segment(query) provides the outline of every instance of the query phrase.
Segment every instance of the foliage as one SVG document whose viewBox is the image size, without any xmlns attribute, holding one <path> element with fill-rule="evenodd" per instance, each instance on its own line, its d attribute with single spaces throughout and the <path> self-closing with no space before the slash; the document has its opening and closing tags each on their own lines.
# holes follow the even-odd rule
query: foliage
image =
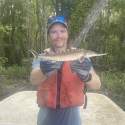
<svg viewBox="0 0 125 125">
<path fill-rule="evenodd" d="M 0 75 L 5 76 L 8 78 L 15 79 L 28 79 L 30 73 L 30 69 L 28 66 L 28 68 L 24 66 L 20 66 L 15 65 L 8 67 L 7 68 L 3 67 L 0 68 Z"/>
<path fill-rule="evenodd" d="M 14 64 L 23 65 L 23 59 L 30 57 L 28 50 L 33 49 L 40 51 L 48 46 L 47 33 L 47 19 L 49 15 L 53 15 L 55 11 L 56 0 L 45 0 L 47 1 L 41 0 L 1 0 L 0 3 L 0 48 L 1 46 L 0 52 L 0 56 L 8 59 L 6 65 L 10 66 Z M 103 69 L 113 70 L 117 68 L 119 70 L 125 70 L 125 55 L 124 57 L 125 49 L 125 7 L 124 9 L 125 4 L 125 0 L 109 0 L 109 6 L 104 10 L 102 12 L 99 19 L 89 32 L 85 42 L 80 45 L 83 47 L 91 49 L 101 53 L 105 52 L 109 54 L 102 58 L 97 59 L 95 62 L 96 66 Z M 67 13 L 69 18 L 69 29 L 72 40 L 77 36 L 84 24 L 84 21 L 87 16 L 92 8 L 93 4 L 98 0 L 65 0 L 61 1 L 64 13 Z"/>
<path fill-rule="evenodd" d="M 99 53 L 108 53 L 108 55 L 104 57 L 96 59 L 94 59 L 95 61 L 95 65 L 99 68 L 105 70 L 112 70 L 116 69 L 124 71 L 125 69 L 125 55 L 124 57 L 125 49 L 125 16 L 124 14 L 125 10 L 124 5 L 125 7 L 125 1 L 123 0 L 117 1 L 119 0 L 110 0 L 109 3 L 108 7 L 104 10 L 103 9 L 102 13 L 94 26 L 90 31 L 87 36 L 86 40 L 80 45 L 81 49 L 82 47 L 96 51 Z M 71 17 L 70 24 L 71 37 L 74 38 L 73 36 L 77 37 L 78 34 L 80 30 L 83 26 L 82 27 L 85 18 L 91 8 L 91 7 L 95 1 L 92 2 L 91 0 L 87 1 L 82 1 L 78 0 L 78 4 L 76 1 L 75 8 L 72 9 L 72 13 Z"/>
<path fill-rule="evenodd" d="M 8 65 L 19 64 L 17 65 L 22 65 L 22 61 L 24 57 L 29 56 L 28 51 L 28 50 L 34 48 L 32 49 L 40 50 L 46 47 L 47 37 L 45 33 L 48 15 L 51 13 L 51 9 L 50 4 L 52 3 L 48 0 L 45 1 L 41 0 L 1 0 L 0 3 L 0 44 L 1 48 L 0 52 L 0 56 L 8 58 Z"/>
<path fill-rule="evenodd" d="M 0 74 L 2 74 L 5 70 L 5 66 L 8 60 L 6 57 L 0 57 Z"/>
<path fill-rule="evenodd" d="M 119 105 L 125 110 L 125 101 L 124 103 L 125 97 L 125 92 L 124 94 L 125 90 L 125 73 L 123 72 L 113 71 L 115 72 L 109 71 L 104 71 L 106 72 L 101 72 L 101 76 L 100 74 L 102 81 L 102 85 L 104 90 L 102 91 L 106 91 L 106 95 L 107 95 Z"/>
<path fill-rule="evenodd" d="M 99 46 L 98 47 L 100 51 L 103 50 L 103 52 L 107 52 L 108 54 L 105 59 L 100 62 L 108 66 L 104 68 L 109 69 L 116 68 L 116 66 L 118 70 L 125 70 L 125 66 L 123 65 L 125 62 L 125 58 L 123 53 L 125 53 L 125 48 L 124 44 L 125 36 L 125 18 L 124 13 L 125 9 L 124 9 L 120 7 L 119 9 L 111 3 L 110 3 L 107 11 L 104 12 L 106 12 L 105 17 L 103 14 L 101 18 L 100 17 L 100 22 L 99 26 L 97 23 L 98 29 L 93 32 L 95 32 L 94 35 L 96 35 L 100 38 L 95 40 L 99 42 L 100 42 L 99 40 L 101 39 L 101 45 Z M 119 2 L 116 0 L 112 2 L 118 5 L 121 3 Z M 122 6 L 125 5 L 125 1 L 123 2 L 122 0 Z M 99 35 L 101 30 L 101 34 L 99 37 L 98 33 L 99 33 Z M 94 37 L 90 39 L 94 39 L 96 37 L 92 36 Z M 98 45 L 97 43 L 96 45 Z"/>
<path fill-rule="evenodd" d="M 70 22 L 69 21 L 70 27 L 69 26 L 70 30 L 71 37 L 75 38 L 73 37 L 77 37 L 78 33 L 83 29 L 80 28 L 82 28 L 84 24 L 84 20 L 87 16 L 94 3 L 96 0 L 76 0 L 71 9 Z"/>
<path fill-rule="evenodd" d="M 20 0 L 16 1 L 17 0 L 5 0 L 1 3 L 0 8 L 0 21 L 3 33 L 2 31 L 1 35 L 2 34 L 1 42 L 0 40 L 1 47 L 3 51 L 1 55 L 2 56 L 4 56 L 8 58 L 8 64 L 15 64 L 13 63 L 21 64 L 21 59 L 23 56 L 22 50 L 20 49 L 26 49 L 22 47 L 25 41 L 23 38 L 25 34 L 25 27 L 24 29 L 23 25 L 25 21 L 25 17 L 24 19 L 25 14 L 24 1 Z"/>
<path fill-rule="evenodd" d="M 5 57 L 0 57 L 0 66 L 5 66 L 6 62 L 7 64 L 8 59 Z"/>
</svg>

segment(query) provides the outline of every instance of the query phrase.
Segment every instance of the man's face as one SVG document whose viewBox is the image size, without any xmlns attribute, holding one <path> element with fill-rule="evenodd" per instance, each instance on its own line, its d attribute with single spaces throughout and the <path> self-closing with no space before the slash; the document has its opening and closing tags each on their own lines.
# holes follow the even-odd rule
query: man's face
<svg viewBox="0 0 125 125">
<path fill-rule="evenodd" d="M 61 24 L 55 24 L 50 28 L 49 33 L 49 35 L 50 41 L 53 47 L 58 48 L 62 48 L 66 46 L 67 45 L 68 37 L 68 32 L 66 27 Z"/>
</svg>

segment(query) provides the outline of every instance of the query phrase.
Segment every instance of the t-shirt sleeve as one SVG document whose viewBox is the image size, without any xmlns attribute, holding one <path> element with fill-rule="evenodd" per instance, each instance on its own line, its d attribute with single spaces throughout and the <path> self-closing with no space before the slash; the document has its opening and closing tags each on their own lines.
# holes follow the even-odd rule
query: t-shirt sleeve
<svg viewBox="0 0 125 125">
<path fill-rule="evenodd" d="M 40 60 L 38 59 L 34 59 L 32 63 L 32 69 L 39 68 L 40 68 Z"/>
</svg>

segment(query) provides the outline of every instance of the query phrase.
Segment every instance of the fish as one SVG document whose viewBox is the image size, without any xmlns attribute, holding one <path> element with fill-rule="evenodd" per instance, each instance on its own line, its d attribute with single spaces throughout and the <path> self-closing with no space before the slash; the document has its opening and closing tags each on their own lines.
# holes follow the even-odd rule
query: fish
<svg viewBox="0 0 125 125">
<path fill-rule="evenodd" d="M 101 56 L 107 55 L 107 53 L 98 54 L 97 52 L 91 50 L 81 49 L 67 49 L 66 51 L 59 53 L 50 54 L 46 53 L 48 54 L 44 53 L 38 54 L 36 51 L 32 50 L 29 51 L 33 54 L 34 58 L 35 58 L 48 61 L 68 61 L 79 60 L 85 58 L 89 58 Z"/>
</svg>

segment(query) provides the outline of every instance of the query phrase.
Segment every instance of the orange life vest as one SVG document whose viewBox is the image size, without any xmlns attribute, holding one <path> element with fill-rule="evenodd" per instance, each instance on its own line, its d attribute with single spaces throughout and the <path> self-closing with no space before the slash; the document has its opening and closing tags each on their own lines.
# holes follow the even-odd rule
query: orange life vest
<svg viewBox="0 0 125 125">
<path fill-rule="evenodd" d="M 60 101 L 60 108 L 63 108 L 75 106 L 80 106 L 84 104 L 84 100 L 85 94 L 83 92 L 85 85 L 80 79 L 75 72 L 72 72 L 70 66 L 70 62 L 64 62 L 64 63 L 61 69 L 60 92 L 60 98 L 59 103 Z M 52 108 L 56 108 L 57 104 L 57 72 L 55 71 L 49 78 L 40 84 L 38 88 L 37 97 L 37 102 L 39 106 L 46 106 Z"/>
</svg>

